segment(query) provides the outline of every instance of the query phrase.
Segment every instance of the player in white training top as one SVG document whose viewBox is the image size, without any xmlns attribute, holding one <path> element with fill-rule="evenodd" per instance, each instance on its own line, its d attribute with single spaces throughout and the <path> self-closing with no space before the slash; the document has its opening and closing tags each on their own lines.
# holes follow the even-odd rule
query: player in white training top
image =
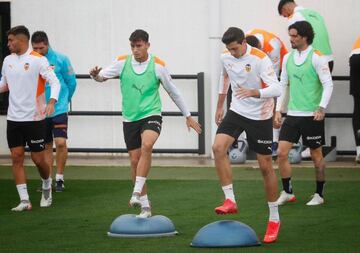
<svg viewBox="0 0 360 253">
<path fill-rule="evenodd" d="M 29 48 L 29 43 L 30 35 L 28 29 L 24 26 L 17 26 L 10 29 L 8 33 L 8 46 L 11 54 L 4 59 L 0 84 L 0 92 L 4 92 L 9 91 L 9 105 L 7 115 L 7 135 L 8 145 L 11 152 L 13 173 L 16 185 L 20 198 L 20 204 L 11 210 L 18 211 L 31 210 L 32 206 L 29 197 L 27 189 L 25 172 L 23 163 L 24 159 L 25 145 L 28 146 L 31 152 L 31 157 L 38 169 L 43 182 L 42 187 L 42 195 L 40 203 L 41 208 L 51 206 L 52 200 L 50 169 L 49 164 L 46 163 L 44 150 L 45 146 L 45 119 L 46 115 L 51 115 L 54 111 L 54 105 L 58 98 L 60 87 L 59 82 L 53 70 L 49 65 L 47 59 Z M 47 81 L 51 86 L 51 98 L 47 106 L 45 99 L 45 84 Z"/>
<path fill-rule="evenodd" d="M 219 125 L 213 146 L 216 168 L 225 197 L 225 202 L 220 206 L 214 209 L 217 214 L 228 214 L 237 212 L 237 206 L 233 189 L 232 180 L 232 172 L 227 152 L 234 141 L 238 139 L 239 135 L 245 130 L 249 147 L 257 153 L 257 157 L 263 176 L 269 209 L 269 220 L 266 233 L 264 239 L 264 243 L 269 243 L 274 242 L 277 238 L 280 226 L 280 221 L 277 203 L 277 181 L 275 173 L 272 166 L 271 150 L 272 140 L 272 119 L 274 104 L 274 97 L 280 96 L 281 88 L 273 67 L 272 63 L 266 54 L 260 50 L 247 45 L 243 31 L 239 28 L 231 27 L 223 34 L 222 41 L 229 50 L 221 55 L 221 62 L 222 68 L 220 80 L 218 103 L 215 118 L 217 124 Z M 232 95 L 231 106 L 223 119 L 223 106 L 229 86 L 232 90 Z"/>
</svg>

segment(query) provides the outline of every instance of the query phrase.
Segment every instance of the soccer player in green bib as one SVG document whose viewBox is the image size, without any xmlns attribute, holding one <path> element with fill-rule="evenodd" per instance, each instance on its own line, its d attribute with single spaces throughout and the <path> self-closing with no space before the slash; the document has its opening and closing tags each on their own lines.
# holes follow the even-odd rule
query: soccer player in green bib
<svg viewBox="0 0 360 253">
<path fill-rule="evenodd" d="M 281 125 L 281 115 L 280 111 L 283 99 L 284 99 L 286 86 L 289 85 L 289 97 L 287 117 L 282 124 L 279 137 L 278 158 L 280 173 L 282 179 L 283 189 L 278 200 L 279 205 L 296 200 L 292 187 L 291 180 L 291 168 L 288 159 L 288 154 L 294 143 L 298 142 L 301 135 L 303 144 L 310 148 L 311 157 L 315 167 L 316 181 L 316 191 L 312 198 L 307 204 L 310 206 L 324 204 L 323 190 L 325 182 L 325 163 L 322 152 L 322 146 L 325 142 L 324 137 L 324 124 L 325 110 L 330 100 L 333 89 L 333 84 L 329 68 L 327 62 L 318 50 L 315 50 L 311 45 L 314 38 L 314 31 L 310 23 L 306 21 L 298 21 L 288 27 L 291 45 L 294 50 L 288 53 L 284 58 L 281 76 L 281 83 L 284 90 L 278 100 L 276 108 L 275 121 Z"/>
<path fill-rule="evenodd" d="M 314 49 L 319 50 L 327 61 L 331 72 L 334 64 L 333 59 L 333 54 L 330 43 L 329 36 L 325 22 L 322 16 L 317 12 L 313 10 L 298 6 L 294 0 L 281 0 L 278 5 L 278 11 L 280 15 L 288 19 L 289 26 L 290 25 L 298 21 L 308 21 L 313 28 L 315 34 L 314 39 L 312 46 Z"/>
<path fill-rule="evenodd" d="M 322 16 L 316 11 L 299 6 L 294 0 L 281 0 L 278 5 L 278 11 L 280 15 L 288 19 L 288 26 L 298 21 L 308 21 L 313 28 L 315 34 L 313 44 L 312 42 L 312 47 L 317 50 L 321 52 L 328 63 L 331 73 L 334 65 L 332 50 L 330 44 L 329 36 L 325 22 Z M 308 147 L 300 154 L 304 158 L 310 158 L 310 150 Z"/>
<path fill-rule="evenodd" d="M 151 166 L 152 149 L 160 134 L 162 126 L 161 107 L 161 101 L 159 91 L 160 83 L 180 110 L 186 119 L 186 124 L 189 130 L 192 128 L 199 134 L 201 133 L 201 127 L 199 123 L 193 119 L 179 91 L 173 83 L 171 77 L 162 60 L 147 52 L 150 46 L 148 32 L 139 29 L 134 31 L 129 38 L 132 54 L 117 57 L 113 63 L 106 68 L 102 69 L 97 66 L 90 70 L 90 76 L 95 80 L 101 82 L 105 81 L 110 78 L 119 77 L 122 97 L 123 127 L 124 137 L 130 160 L 132 172 L 132 178 L 134 182 L 134 189 L 129 204 L 133 207 L 141 207 L 141 212 L 138 217 L 143 218 L 147 218 L 151 216 L 151 208 L 147 194 L 146 179 Z"/>
</svg>

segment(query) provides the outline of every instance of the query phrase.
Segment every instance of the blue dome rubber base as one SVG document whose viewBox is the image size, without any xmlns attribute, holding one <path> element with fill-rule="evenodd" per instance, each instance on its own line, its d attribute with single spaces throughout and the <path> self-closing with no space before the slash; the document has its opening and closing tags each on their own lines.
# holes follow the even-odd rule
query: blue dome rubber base
<svg viewBox="0 0 360 253">
<path fill-rule="evenodd" d="M 175 229 L 174 225 L 170 219 L 164 216 L 160 215 L 153 216 L 149 218 L 138 218 L 133 214 L 126 214 L 118 217 L 113 221 L 110 227 L 110 231 L 107 233 L 111 237 L 124 237 L 133 238 L 156 237 L 173 236 L 179 233 Z"/>
<path fill-rule="evenodd" d="M 236 247 L 242 247 L 257 246 L 261 245 L 261 244 L 254 230 L 249 226 L 243 223 L 237 221 L 229 220 L 224 220 L 211 223 L 201 228 L 194 237 L 191 243 L 191 247 L 217 248 Z"/>
</svg>

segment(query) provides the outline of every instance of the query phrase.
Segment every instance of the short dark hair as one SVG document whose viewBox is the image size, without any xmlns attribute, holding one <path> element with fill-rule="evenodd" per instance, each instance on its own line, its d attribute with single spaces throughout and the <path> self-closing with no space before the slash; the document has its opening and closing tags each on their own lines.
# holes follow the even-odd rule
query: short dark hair
<svg viewBox="0 0 360 253">
<path fill-rule="evenodd" d="M 47 34 L 43 31 L 37 31 L 33 33 L 31 37 L 31 43 L 39 43 L 43 42 L 45 45 L 49 45 L 49 40 Z"/>
<path fill-rule="evenodd" d="M 222 41 L 225 45 L 227 45 L 233 42 L 236 42 L 241 43 L 244 41 L 245 37 L 244 32 L 239 28 L 235 27 L 231 27 L 223 34 Z"/>
<path fill-rule="evenodd" d="M 12 35 L 17 36 L 15 35 L 19 35 L 21 34 L 26 36 L 28 40 L 30 39 L 30 35 L 29 31 L 25 26 L 21 25 L 13 27 L 8 31 L 7 32 L 7 36 Z"/>
<path fill-rule="evenodd" d="M 247 37 L 246 35 L 246 40 L 247 44 L 251 45 L 250 46 L 258 48 L 258 47 L 260 43 L 260 42 L 256 36 L 252 35 L 248 35 Z M 259 49 L 261 49 L 260 47 Z"/>
<path fill-rule="evenodd" d="M 136 30 L 130 35 L 129 40 L 132 42 L 140 41 L 149 42 L 149 35 L 146 31 L 139 29 Z"/>
<path fill-rule="evenodd" d="M 295 1 L 293 0 L 280 0 L 279 4 L 278 5 L 278 9 L 279 15 L 281 15 L 282 9 L 284 6 L 285 5 L 288 3 L 295 3 Z"/>
<path fill-rule="evenodd" d="M 293 29 L 297 30 L 298 35 L 299 35 L 302 37 L 306 37 L 308 45 L 311 45 L 313 42 L 314 36 L 315 36 L 313 28 L 309 22 L 305 21 L 298 21 L 293 24 L 289 26 L 288 30 Z"/>
</svg>

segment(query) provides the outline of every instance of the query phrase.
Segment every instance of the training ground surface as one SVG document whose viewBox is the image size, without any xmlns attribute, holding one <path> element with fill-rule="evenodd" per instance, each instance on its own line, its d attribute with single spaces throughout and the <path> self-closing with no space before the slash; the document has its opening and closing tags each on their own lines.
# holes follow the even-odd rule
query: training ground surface
<svg viewBox="0 0 360 253">
<path fill-rule="evenodd" d="M 239 208 L 239 214 L 227 216 L 217 216 L 212 209 L 221 203 L 223 196 L 214 168 L 164 167 L 156 167 L 151 170 L 148 182 L 154 214 L 161 214 L 170 218 L 174 223 L 179 235 L 167 238 L 137 239 L 109 238 L 106 234 L 113 219 L 122 214 L 139 212 L 127 207 L 127 205 L 133 187 L 129 179 L 129 169 L 125 167 L 68 167 L 66 171 L 65 192 L 53 194 L 54 201 L 52 207 L 45 209 L 39 207 L 40 195 L 36 190 L 41 184 L 35 168 L 31 167 L 27 168 L 29 194 L 34 208 L 31 212 L 14 213 L 9 210 L 18 204 L 18 197 L 9 166 L 0 166 L 0 253 L 15 252 L 53 252 L 88 252 L 155 252 L 281 252 L 359 252 L 360 244 L 359 236 L 360 232 L 360 168 L 327 168 L 327 183 L 325 189 L 325 205 L 321 206 L 309 207 L 305 205 L 315 188 L 314 179 L 314 170 L 310 168 L 295 168 L 293 175 L 293 185 L 297 198 L 297 202 L 280 207 L 282 226 L 278 241 L 274 244 L 248 248 L 218 249 L 196 249 L 189 246 L 194 235 L 204 225 L 222 219 L 234 219 L 250 225 L 261 239 L 263 238 L 268 214 L 260 171 L 256 169 L 244 168 L 234 168 L 234 186 Z"/>
</svg>

